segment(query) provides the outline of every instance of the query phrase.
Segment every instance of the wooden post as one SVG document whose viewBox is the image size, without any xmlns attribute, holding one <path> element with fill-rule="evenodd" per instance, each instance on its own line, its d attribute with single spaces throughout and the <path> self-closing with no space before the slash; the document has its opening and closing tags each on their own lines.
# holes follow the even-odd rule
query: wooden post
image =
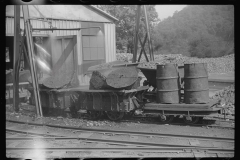
<svg viewBox="0 0 240 160">
<path fill-rule="evenodd" d="M 13 71 L 13 105 L 16 112 L 20 111 L 19 110 L 19 63 L 20 55 L 19 57 L 20 45 L 20 6 L 18 5 L 14 5 L 14 54 Z"/>
<path fill-rule="evenodd" d="M 154 57 L 152 47 L 150 33 L 148 21 L 147 11 L 146 10 L 146 6 L 144 5 L 145 20 L 147 29 L 148 39 L 149 48 L 150 58 L 151 61 L 154 61 Z"/>
<path fill-rule="evenodd" d="M 138 60 L 139 63 L 141 58 L 142 52 L 144 52 L 144 56 L 145 56 L 147 62 L 149 62 L 147 55 L 144 48 L 145 46 L 145 44 L 147 39 L 147 35 L 146 33 L 144 40 L 142 44 L 139 34 L 138 36 L 141 47 L 142 47 L 141 50 Z"/>
<path fill-rule="evenodd" d="M 139 23 L 140 17 L 141 5 L 139 5 L 137 6 L 136 21 L 136 25 L 134 39 L 134 50 L 132 62 L 133 63 L 137 62 L 136 61 L 137 54 L 138 44 L 138 37 Z"/>
<path fill-rule="evenodd" d="M 30 26 L 28 5 L 24 5 L 22 6 L 24 21 L 24 25 L 26 33 L 27 48 L 29 56 L 30 64 L 31 74 L 33 85 L 33 89 L 35 98 L 36 106 L 37 116 L 43 117 L 42 116 L 42 111 L 40 98 L 38 85 L 38 81 L 36 72 L 36 68 L 34 60 L 33 61 L 34 56 L 33 51 L 34 53 L 33 47 L 32 34 Z"/>
</svg>

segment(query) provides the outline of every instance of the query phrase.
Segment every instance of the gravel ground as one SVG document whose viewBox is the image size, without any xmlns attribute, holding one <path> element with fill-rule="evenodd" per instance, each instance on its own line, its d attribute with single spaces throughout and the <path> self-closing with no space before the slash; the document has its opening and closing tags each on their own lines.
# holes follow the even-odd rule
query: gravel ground
<svg viewBox="0 0 240 160">
<path fill-rule="evenodd" d="M 94 121 L 82 119 L 74 118 L 68 118 L 68 116 L 58 116 L 50 117 L 36 118 L 34 111 L 34 106 L 30 106 L 24 105 L 20 108 L 20 112 L 18 113 L 14 112 L 12 105 L 6 105 L 6 117 L 7 119 L 23 121 L 28 122 L 33 122 L 43 124 L 50 124 L 57 125 L 70 126 L 82 128 L 90 128 L 107 129 L 116 130 L 137 131 L 159 133 L 181 134 L 184 135 L 197 135 L 215 137 L 234 137 L 234 129 L 220 128 L 213 128 L 205 126 L 201 127 L 194 126 L 194 127 L 190 126 L 186 126 L 166 124 L 146 124 L 142 123 L 122 122 L 113 122 L 108 120 L 104 120 Z M 23 154 L 16 151 L 16 153 L 12 152 L 6 153 L 7 157 L 22 157 Z M 50 129 L 50 127 L 44 127 L 49 129 L 49 132 L 58 134 L 61 132 L 57 129 Z M 61 134 L 76 134 L 79 132 L 73 132 L 70 130 L 68 131 L 62 131 Z M 139 156 L 141 155 L 144 156 L 154 156 L 153 152 L 148 155 L 142 154 L 138 155 L 136 151 L 131 154 Z M 42 127 L 31 128 L 35 131 L 34 132 L 40 133 Z M 6 122 L 7 127 L 13 127 L 10 122 Z M 184 142 L 175 139 L 174 143 L 182 143 Z M 209 146 L 210 144 L 206 142 L 200 143 L 200 144 Z M 19 125 L 20 127 L 27 127 L 27 125 Z M 86 157 L 92 156 L 94 154 L 90 153 L 92 154 L 86 155 Z M 213 144 L 218 146 L 222 144 L 216 143 Z M 151 139 L 145 139 L 146 143 Z M 54 147 L 59 145 L 54 143 Z M 184 153 L 183 157 L 186 157 L 186 154 Z M 28 158 L 29 158 L 29 154 L 26 154 Z M 53 157 L 56 157 L 56 154 L 54 154 Z M 179 157 L 179 154 L 174 156 Z M 27 132 L 29 129 L 25 128 Z M 124 137 L 118 137 L 120 139 Z M 16 129 L 21 129 L 17 127 Z M 105 155 L 109 155 L 109 153 Z M 83 154 L 80 155 L 83 156 Z M 27 145 L 29 144 L 24 144 Z M 70 155 L 65 155 L 68 156 Z"/>
</svg>

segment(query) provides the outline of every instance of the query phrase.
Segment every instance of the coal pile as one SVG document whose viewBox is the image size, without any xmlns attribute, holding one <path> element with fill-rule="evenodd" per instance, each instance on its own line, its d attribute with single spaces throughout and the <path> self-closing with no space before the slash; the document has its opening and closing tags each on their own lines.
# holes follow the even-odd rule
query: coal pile
<svg viewBox="0 0 240 160">
<path fill-rule="evenodd" d="M 142 56 L 140 62 L 143 62 L 137 67 L 148 68 L 152 68 L 156 69 L 156 65 L 158 64 L 175 63 L 179 65 L 183 65 L 186 63 L 207 63 L 208 65 L 208 73 L 223 73 L 234 72 L 235 70 L 234 63 L 235 65 L 234 54 L 229 55 L 221 57 L 215 58 L 202 58 L 190 57 L 184 56 L 180 54 L 169 54 L 167 55 L 154 55 L 154 61 L 148 62 L 147 63 L 144 56 Z M 132 54 L 126 53 L 124 57 L 124 53 L 118 53 L 116 57 L 117 57 L 117 60 L 122 61 L 126 61 L 126 59 L 131 60 L 132 58 Z M 148 57 L 149 59 L 149 54 Z M 125 60 L 124 58 L 125 56 Z"/>
<path fill-rule="evenodd" d="M 116 58 L 117 60 L 126 62 L 131 61 L 132 57 L 132 54 L 128 53 L 116 53 Z"/>
<path fill-rule="evenodd" d="M 235 115 L 235 85 L 230 85 L 232 86 L 229 86 L 218 92 L 213 96 L 212 95 L 211 99 L 216 99 L 220 101 L 222 106 L 223 106 L 224 109 L 226 109 L 226 114 L 231 115 Z"/>
<path fill-rule="evenodd" d="M 128 63 L 123 61 L 118 60 L 116 61 L 110 62 L 97 65 L 89 67 L 88 70 L 89 71 L 93 71 L 97 70 L 108 69 L 112 68 L 112 66 L 117 65 L 124 64 Z"/>
<path fill-rule="evenodd" d="M 235 70 L 234 63 L 235 65 L 234 54 L 233 54 L 225 56 L 216 58 L 191 58 L 186 62 L 189 63 L 195 63 L 193 62 L 199 63 L 197 62 L 203 63 L 207 63 L 208 65 L 208 72 L 211 73 L 223 73 L 234 72 Z"/>
</svg>

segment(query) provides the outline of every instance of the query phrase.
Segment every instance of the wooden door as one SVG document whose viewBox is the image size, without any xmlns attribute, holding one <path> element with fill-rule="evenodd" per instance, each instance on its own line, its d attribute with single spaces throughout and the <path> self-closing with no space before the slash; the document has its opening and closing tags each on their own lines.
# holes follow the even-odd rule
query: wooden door
<svg viewBox="0 0 240 160">
<path fill-rule="evenodd" d="M 78 67 L 77 66 L 77 45 L 76 47 L 77 42 L 77 38 L 74 34 L 74 36 L 57 36 L 53 38 L 50 38 L 51 48 L 51 59 L 52 71 L 51 78 L 49 78 L 48 82 L 45 83 L 46 86 L 52 88 L 59 88 L 68 83 L 73 79 L 71 78 L 75 78 L 75 82 L 78 83 L 77 80 Z"/>
</svg>

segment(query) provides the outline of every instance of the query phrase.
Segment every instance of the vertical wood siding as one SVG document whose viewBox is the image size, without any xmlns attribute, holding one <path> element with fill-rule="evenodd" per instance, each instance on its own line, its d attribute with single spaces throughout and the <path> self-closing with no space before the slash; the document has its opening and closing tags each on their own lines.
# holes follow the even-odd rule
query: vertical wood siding
<svg viewBox="0 0 240 160">
<path fill-rule="evenodd" d="M 108 62 L 115 61 L 116 59 L 116 45 L 115 28 L 115 24 L 104 23 L 106 24 L 104 24 L 105 38 L 105 51 L 106 63 Z"/>
</svg>

